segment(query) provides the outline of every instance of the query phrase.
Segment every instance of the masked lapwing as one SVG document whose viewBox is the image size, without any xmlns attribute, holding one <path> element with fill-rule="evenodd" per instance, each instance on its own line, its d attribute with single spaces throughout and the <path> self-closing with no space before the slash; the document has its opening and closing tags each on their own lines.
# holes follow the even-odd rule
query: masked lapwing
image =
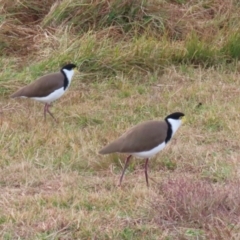
<svg viewBox="0 0 240 240">
<path fill-rule="evenodd" d="M 167 116 L 164 121 L 158 121 L 154 120 L 141 123 L 133 127 L 127 131 L 121 136 L 117 139 L 109 144 L 99 151 L 100 154 L 121 153 L 127 153 L 129 154 L 126 160 L 120 179 L 119 186 L 121 186 L 122 180 L 130 159 L 132 155 L 139 158 L 145 158 L 145 174 L 147 186 L 149 186 L 148 179 L 148 162 L 150 158 L 162 150 L 171 139 L 181 125 L 185 120 L 185 115 L 180 112 L 176 112 Z"/>
<path fill-rule="evenodd" d="M 71 83 L 74 72 L 76 69 L 76 65 L 74 64 L 67 64 L 58 72 L 45 75 L 39 78 L 33 82 L 17 91 L 17 92 L 13 93 L 10 97 L 15 98 L 19 97 L 24 98 L 30 98 L 40 102 L 45 103 L 44 112 L 44 117 L 46 121 L 46 113 L 49 113 L 52 118 L 56 121 L 55 117 L 53 115 L 49 110 L 51 103 L 61 97 L 69 87 Z"/>
</svg>

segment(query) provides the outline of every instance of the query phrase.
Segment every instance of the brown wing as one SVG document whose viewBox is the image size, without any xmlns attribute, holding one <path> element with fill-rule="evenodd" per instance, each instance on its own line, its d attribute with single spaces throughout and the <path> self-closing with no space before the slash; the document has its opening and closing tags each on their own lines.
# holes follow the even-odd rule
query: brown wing
<svg viewBox="0 0 240 240">
<path fill-rule="evenodd" d="M 120 137 L 99 151 L 100 154 L 105 154 L 117 152 L 126 153 L 130 153 L 143 151 L 147 151 L 155 147 L 165 141 L 167 134 L 167 123 L 164 121 L 149 121 L 142 123 L 132 128 L 125 133 Z"/>
<path fill-rule="evenodd" d="M 62 73 L 60 72 L 56 73 L 54 73 L 46 75 L 42 77 L 41 77 L 32 83 L 22 88 L 16 92 L 11 95 L 10 97 L 14 98 L 17 97 L 43 97 L 48 95 L 55 90 L 60 88 L 63 87 L 64 81 L 64 77 Z"/>
</svg>

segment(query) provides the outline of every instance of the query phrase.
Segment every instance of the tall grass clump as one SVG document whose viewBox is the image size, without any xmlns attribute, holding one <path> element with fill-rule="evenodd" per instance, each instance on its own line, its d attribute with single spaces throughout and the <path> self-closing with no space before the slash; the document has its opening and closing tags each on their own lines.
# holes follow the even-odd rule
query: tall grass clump
<svg viewBox="0 0 240 240">
<path fill-rule="evenodd" d="M 88 1 L 90 0 L 37 1 L 33 2 L 28 0 L 19 1 L 14 3 L 2 0 L 0 33 L 1 37 L 0 43 L 1 55 L 14 56 L 25 56 L 24 61 L 37 62 L 42 61 L 56 54 L 61 54 L 60 62 L 69 61 L 69 57 L 80 62 L 84 62 L 84 69 L 90 69 L 90 66 L 98 72 L 104 71 L 104 76 L 108 71 L 113 73 L 119 71 L 129 72 L 129 68 L 147 72 L 152 71 L 158 66 L 163 67 L 173 64 L 187 64 L 200 65 L 206 67 L 218 65 L 231 59 L 238 59 L 239 54 L 237 45 L 239 37 L 235 32 L 240 26 L 236 19 L 240 8 L 238 4 L 233 1 L 228 4 L 221 0 L 215 0 L 210 2 L 188 1 L 142 1 L 138 0 L 124 1 L 115 0 L 111 1 L 101 0 Z M 100 45 L 101 56 L 95 56 L 96 46 L 90 54 L 89 48 L 85 51 L 81 45 L 87 46 L 92 44 L 92 35 Z M 137 41 L 141 42 L 144 38 L 144 46 L 138 47 L 137 54 L 135 45 Z M 107 42 L 114 50 L 110 50 L 104 43 L 101 47 L 101 42 Z M 74 51 L 68 51 L 74 46 L 76 47 Z M 89 43 L 83 43 L 82 39 Z M 83 50 L 80 55 L 79 49 Z M 229 35 L 225 33 L 233 32 Z M 131 59 L 130 54 L 134 59 Z"/>
<path fill-rule="evenodd" d="M 160 21 L 161 16 L 155 17 L 148 13 L 148 8 L 150 4 L 146 1 L 133 0 L 127 1 L 121 1 L 117 0 L 113 1 L 98 1 L 100 0 L 92 1 L 85 0 L 79 1 L 73 1 L 65 0 L 60 2 L 56 2 L 52 7 L 49 13 L 45 17 L 42 23 L 43 27 L 50 26 L 56 26 L 63 23 L 67 23 L 74 26 L 74 27 L 80 34 L 89 30 L 94 31 L 110 27 L 122 28 L 120 29 L 125 33 L 132 31 L 136 33 L 135 28 L 139 30 L 144 29 L 150 24 L 156 25 L 156 21 Z M 158 4 L 154 7 L 159 10 Z M 158 25 L 162 27 L 162 24 Z"/>
<path fill-rule="evenodd" d="M 221 58 L 219 50 L 212 43 L 212 45 L 205 41 L 200 39 L 199 38 L 196 34 L 193 34 L 186 40 L 185 45 L 185 53 L 182 58 L 180 62 L 196 65 L 200 65 L 206 67 L 211 66 L 213 65 L 221 62 Z"/>
<path fill-rule="evenodd" d="M 48 12 L 50 8 L 55 1 L 56 0 L 41 0 L 31 1 L 27 0 L 15 1 L 0 0 L 2 7 L 0 11 L 1 11 L 2 16 L 5 16 L 6 20 L 12 20 L 10 21 L 17 25 L 22 24 L 30 25 L 37 24 L 41 21 Z"/>
<path fill-rule="evenodd" d="M 235 60 L 239 60 L 240 58 L 240 34 L 237 32 L 236 32 L 229 35 L 227 40 L 226 41 L 226 42 L 222 48 L 223 49 L 221 49 L 227 59 L 228 60 L 232 59 Z"/>
</svg>

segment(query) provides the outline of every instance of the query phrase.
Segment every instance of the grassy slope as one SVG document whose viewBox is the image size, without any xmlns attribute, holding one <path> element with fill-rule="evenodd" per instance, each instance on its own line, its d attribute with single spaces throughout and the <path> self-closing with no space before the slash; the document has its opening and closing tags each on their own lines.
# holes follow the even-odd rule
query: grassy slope
<svg viewBox="0 0 240 240">
<path fill-rule="evenodd" d="M 234 1 L 227 5 L 222 1 L 158 1 L 151 1 L 153 5 L 145 5 L 139 10 L 137 1 L 126 1 L 120 6 L 118 1 L 111 1 L 110 6 L 104 1 L 95 1 L 79 6 L 79 1 L 66 0 L 50 9 L 53 0 L 43 8 L 41 3 L 36 0 L 35 5 L 26 0 L 12 6 L 3 1 L 1 35 L 0 47 L 2 51 L 0 58 L 2 69 L 0 73 L 0 126 L 1 130 L 0 191 L 0 234 L 2 239 L 227 239 L 239 239 L 239 142 L 240 130 L 238 126 L 240 99 L 239 65 L 235 60 L 239 58 L 239 37 L 235 32 L 239 27 L 237 20 L 239 6 Z M 118 136 L 128 127 L 145 120 L 162 118 L 174 111 L 184 111 L 189 121 L 181 128 L 167 148 L 150 162 L 150 189 L 146 187 L 143 170 L 144 160 L 132 160 L 120 190 L 117 186 L 125 156 L 119 155 L 100 156 L 96 153 L 104 144 Z M 81 65 L 81 73 L 75 76 L 72 85 L 66 95 L 54 104 L 53 111 L 59 122 L 58 126 L 49 118 L 47 122 L 43 122 L 43 105 L 29 100 L 9 100 L 8 95 L 19 87 L 30 82 L 42 74 L 56 70 L 63 64 L 70 61 Z M 18 17 L 19 21 L 13 20 L 12 12 Z M 129 11 L 116 12 L 119 8 Z M 147 18 L 149 25 L 142 24 Z M 56 18 L 51 19 L 51 12 Z M 125 14 L 130 20 L 126 22 Z"/>
</svg>

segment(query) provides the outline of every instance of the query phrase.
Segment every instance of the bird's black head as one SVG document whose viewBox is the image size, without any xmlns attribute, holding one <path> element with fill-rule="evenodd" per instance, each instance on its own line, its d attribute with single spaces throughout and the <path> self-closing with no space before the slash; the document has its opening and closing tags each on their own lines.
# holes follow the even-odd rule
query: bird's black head
<svg viewBox="0 0 240 240">
<path fill-rule="evenodd" d="M 183 113 L 179 112 L 174 112 L 176 113 L 173 113 L 169 115 L 165 118 L 165 120 L 169 119 L 173 119 L 178 120 L 184 118 L 185 115 Z"/>
<path fill-rule="evenodd" d="M 75 69 L 77 66 L 76 65 L 71 63 L 72 64 L 68 64 L 64 66 L 63 66 L 61 70 L 65 69 L 70 71 L 71 70 Z"/>
</svg>

